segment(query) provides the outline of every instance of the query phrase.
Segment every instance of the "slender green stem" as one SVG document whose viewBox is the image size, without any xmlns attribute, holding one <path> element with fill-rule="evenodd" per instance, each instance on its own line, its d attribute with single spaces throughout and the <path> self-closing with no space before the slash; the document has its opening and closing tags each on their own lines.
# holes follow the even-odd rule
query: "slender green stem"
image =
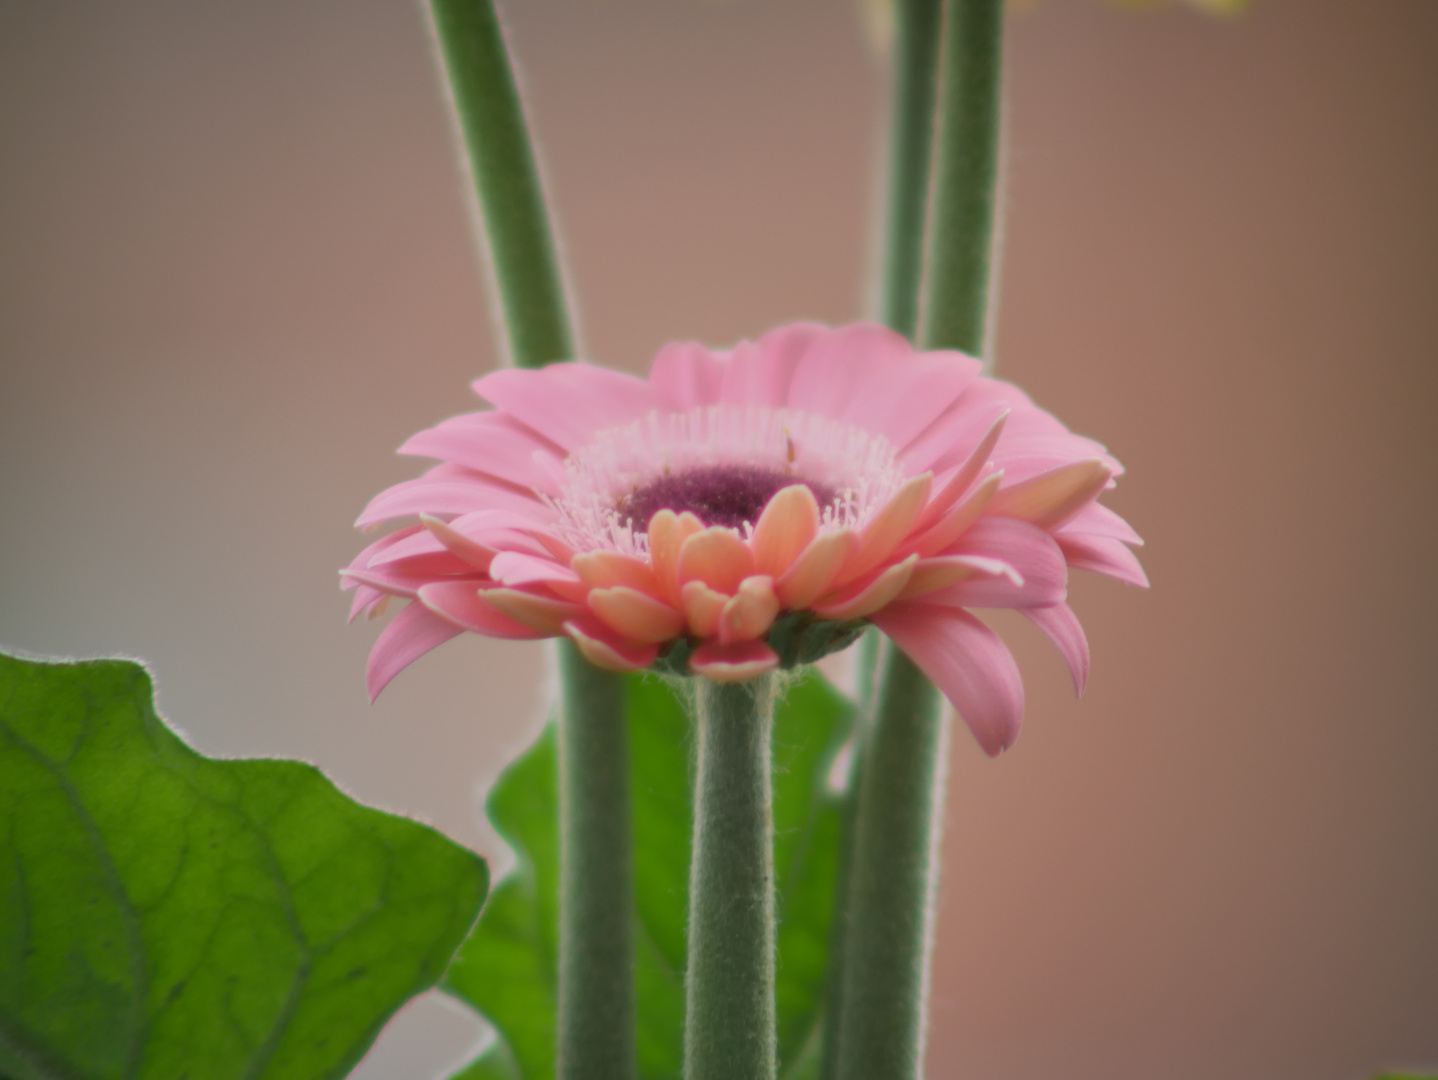
<svg viewBox="0 0 1438 1080">
<path fill-rule="evenodd" d="M 535 157 L 497 14 L 490 0 L 431 0 L 433 19 L 477 194 L 512 362 L 519 367 L 537 367 L 576 356 L 565 298 L 564 286 Z"/>
<path fill-rule="evenodd" d="M 590 665 L 567 640 L 559 645 L 562 681 L 559 739 L 560 779 L 560 919 L 557 1077 L 561 1080 L 628 1080 L 636 1075 L 635 990 L 632 974 L 633 870 L 626 685 L 623 679 Z"/>
<path fill-rule="evenodd" d="M 953 348 L 981 357 L 985 348 L 997 192 L 1003 0 L 949 0 L 945 24 L 940 129 L 922 342 L 926 348 Z"/>
<path fill-rule="evenodd" d="M 623 677 L 589 665 L 568 642 L 560 642 L 561 704 L 560 741 L 561 890 L 557 1080 L 632 1080 L 637 1074 L 635 1050 L 635 994 L 632 940 L 633 866 L 628 767 L 626 689 Z M 475 185 L 512 363 L 529 369 L 572 357 L 576 353 L 560 268 L 536 162 L 498 18 L 491 0 L 430 0 L 433 19 Z"/>
<path fill-rule="evenodd" d="M 718 684 L 705 679 L 695 680 L 694 718 L 697 748 L 686 986 L 685 1080 L 774 1080 L 777 1070 L 775 994 L 775 919 L 771 771 L 771 734 L 776 678 L 767 675 L 743 684 Z"/>
<path fill-rule="evenodd" d="M 924 241 L 931 166 L 942 0 L 898 0 L 895 6 L 895 33 L 890 111 L 890 140 L 882 275 L 881 318 L 886 325 L 912 339 L 917 331 L 924 255 Z"/>
<path fill-rule="evenodd" d="M 942 698 L 901 651 L 890 649 L 876 722 L 863 760 L 850 892 L 850 917 L 843 1019 L 838 1080 L 914 1080 L 921 1075 L 937 855 L 938 817 L 943 795 L 944 728 Z"/>
<path fill-rule="evenodd" d="M 849 885 L 849 915 L 837 1080 L 917 1080 L 922 1071 L 940 815 L 944 798 L 945 716 L 941 695 L 903 653 L 891 648 L 885 661 L 870 734 L 861 768 L 857 823 Z M 985 350 L 997 177 L 1003 0 L 947 0 L 944 28 L 939 138 L 921 342 L 925 348 L 956 348 L 980 356 Z"/>
<path fill-rule="evenodd" d="M 889 126 L 889 154 L 881 276 L 880 317 L 886 325 L 913 340 L 919 320 L 936 104 L 936 85 L 943 0 L 899 0 L 895 5 L 895 28 Z M 844 1027 L 847 943 L 851 908 L 850 885 L 859 794 L 851 789 L 844 804 L 834 913 L 829 942 L 819 1080 L 835 1080 L 839 1070 L 840 1037 Z M 858 714 L 854 738 L 853 787 L 861 770 L 873 717 L 876 684 L 883 642 L 880 632 L 870 627 L 856 651 Z"/>
</svg>

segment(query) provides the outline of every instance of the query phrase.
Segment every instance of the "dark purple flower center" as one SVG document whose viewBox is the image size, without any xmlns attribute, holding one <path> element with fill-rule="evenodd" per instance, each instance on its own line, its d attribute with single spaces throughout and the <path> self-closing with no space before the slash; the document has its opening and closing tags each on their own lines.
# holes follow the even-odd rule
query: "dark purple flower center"
<svg viewBox="0 0 1438 1080">
<path fill-rule="evenodd" d="M 739 527 L 745 522 L 756 523 L 763 509 L 778 491 L 796 483 L 803 483 L 812 490 L 821 506 L 831 502 L 836 494 L 825 486 L 803 481 L 778 469 L 755 465 L 726 464 L 692 468 L 680 473 L 665 473 L 645 483 L 620 501 L 618 512 L 634 530 L 645 530 L 654 515 L 665 508 L 677 513 L 692 512 L 707 526 Z"/>
</svg>

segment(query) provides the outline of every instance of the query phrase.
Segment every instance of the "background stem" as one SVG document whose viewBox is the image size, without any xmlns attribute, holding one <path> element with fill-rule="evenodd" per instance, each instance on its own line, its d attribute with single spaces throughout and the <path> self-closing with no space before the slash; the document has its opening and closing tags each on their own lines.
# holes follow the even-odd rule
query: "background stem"
<svg viewBox="0 0 1438 1080">
<path fill-rule="evenodd" d="M 945 718 L 941 695 L 902 652 L 891 648 L 885 661 L 871 730 L 861 767 L 857 821 L 848 903 L 849 913 L 837 1080 L 917 1080 L 922 1071 L 941 812 L 944 800 Z M 939 141 L 920 346 L 927 348 L 955 348 L 979 357 L 984 352 L 996 203 L 1003 0 L 947 0 L 944 22 Z"/>
<path fill-rule="evenodd" d="M 632 944 L 633 869 L 628 768 L 626 690 L 622 676 L 589 666 L 567 640 L 558 643 L 561 682 L 560 743 L 561 888 L 557 1080 L 632 1080 L 637 1074 L 635 1051 L 635 991 Z M 434 25 L 476 189 L 510 357 L 515 366 L 533 368 L 575 357 L 576 351 L 560 268 L 536 162 L 498 18 L 491 0 L 431 0 Z"/>
<path fill-rule="evenodd" d="M 882 274 L 880 319 L 888 326 L 913 340 L 918 324 L 932 152 L 942 0 L 897 0 L 890 108 L 890 139 Z"/>
<path fill-rule="evenodd" d="M 512 362 L 518 367 L 537 367 L 576 356 L 560 268 L 536 162 L 517 87 L 496 12 L 490 0 L 430 0 L 434 24 L 476 191 Z"/>
<path fill-rule="evenodd" d="M 718 684 L 703 678 L 694 680 L 697 755 L 686 984 L 685 1080 L 774 1080 L 777 1070 L 775 994 L 775 923 L 770 742 L 776 678 L 767 675 L 743 684 Z"/>
<path fill-rule="evenodd" d="M 562 695 L 559 734 L 560 792 L 560 918 L 557 1073 L 558 1080 L 624 1080 L 635 1075 L 635 993 L 633 977 L 632 900 L 633 868 L 627 718 L 627 686 L 623 679 L 588 664 L 568 640 L 559 641 Z"/>
<path fill-rule="evenodd" d="M 978 358 L 984 354 L 996 205 L 1000 116 L 1003 0 L 949 0 L 945 20 L 940 122 L 929 263 L 921 344 L 927 349 L 955 348 Z"/>
</svg>

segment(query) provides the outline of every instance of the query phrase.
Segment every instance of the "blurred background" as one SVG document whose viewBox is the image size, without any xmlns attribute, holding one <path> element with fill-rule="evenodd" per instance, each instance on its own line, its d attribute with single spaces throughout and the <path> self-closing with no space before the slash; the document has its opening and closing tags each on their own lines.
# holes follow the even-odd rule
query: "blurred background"
<svg viewBox="0 0 1438 1080">
<path fill-rule="evenodd" d="M 1090 691 L 1075 702 L 1061 660 L 1025 626 L 1008 623 L 1030 689 L 1026 729 L 1013 751 L 990 762 L 961 728 L 954 736 L 928 1073 L 935 1079 L 1348 1080 L 1392 1064 L 1438 1065 L 1438 557 L 1433 540 L 1438 451 L 1438 5 L 1428 0 L 1260 0 L 1244 19 L 1208 19 L 1181 5 L 1136 12 L 1090 0 L 1042 0 L 1013 15 L 1008 36 L 1008 176 L 999 370 L 1130 467 L 1112 502 L 1146 537 L 1151 593 L 1080 579 L 1072 589 L 1095 653 Z M 467 383 L 498 362 L 488 298 L 422 9 L 408 0 L 5 1 L 0 28 L 0 644 L 40 654 L 144 656 L 157 671 L 161 708 L 207 754 L 307 757 L 359 798 L 424 819 L 504 863 L 500 844 L 478 819 L 479 792 L 537 730 L 545 650 L 465 637 L 424 658 L 370 707 L 361 674 L 375 625 L 348 626 L 335 572 L 361 545 L 349 525 L 371 494 L 422 467 L 391 452 L 412 431 L 475 405 Z M 843 323 L 867 313 L 885 77 L 856 5 L 845 0 L 514 0 L 504 5 L 569 257 L 590 358 L 639 371 L 671 337 L 726 344 L 796 317 Z M 481 1029 L 433 996 L 406 1008 L 359 1071 L 363 1080 L 422 1080 L 464 1056 Z"/>
</svg>

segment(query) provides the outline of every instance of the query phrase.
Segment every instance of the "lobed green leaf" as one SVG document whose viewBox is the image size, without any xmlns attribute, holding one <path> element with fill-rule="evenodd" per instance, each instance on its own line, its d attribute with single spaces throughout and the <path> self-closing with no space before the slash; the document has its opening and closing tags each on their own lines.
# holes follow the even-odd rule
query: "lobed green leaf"
<svg viewBox="0 0 1438 1080">
<path fill-rule="evenodd" d="M 292 761 L 209 760 L 188 747 L 156 714 L 149 674 L 133 662 L 43 663 L 0 655 L 0 1074 L 12 1080 L 315 1080 L 348 1074 L 399 1005 L 437 982 L 484 901 L 488 876 L 483 861 L 426 826 L 356 804 L 312 766 Z"/>
</svg>

